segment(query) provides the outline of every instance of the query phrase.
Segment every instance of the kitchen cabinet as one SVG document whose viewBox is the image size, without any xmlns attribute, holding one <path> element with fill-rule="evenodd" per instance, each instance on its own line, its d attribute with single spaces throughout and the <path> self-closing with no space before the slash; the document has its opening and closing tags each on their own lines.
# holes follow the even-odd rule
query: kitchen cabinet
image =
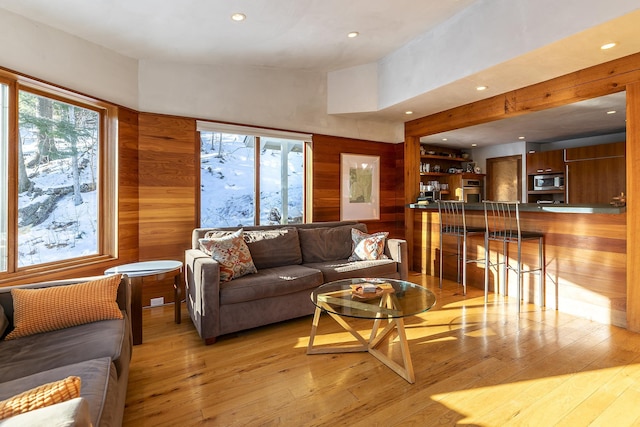
<svg viewBox="0 0 640 427">
<path fill-rule="evenodd" d="M 565 182 L 567 203 L 577 204 L 604 203 L 609 203 L 614 196 L 626 191 L 626 175 L 625 142 L 566 149 L 566 177 Z"/>
<path fill-rule="evenodd" d="M 617 142 L 619 143 L 602 144 L 590 146 L 567 148 L 565 156 L 567 162 L 615 157 L 625 157 L 626 142 Z"/>
<path fill-rule="evenodd" d="M 564 150 L 554 150 L 550 151 L 545 151 L 529 153 L 527 155 L 526 164 L 527 175 L 560 173 L 564 173 Z"/>
<path fill-rule="evenodd" d="M 564 156 L 564 150 L 553 150 L 549 151 L 534 152 L 527 154 L 527 165 L 526 165 L 528 184 L 527 203 L 565 203 L 565 192 L 564 188 L 551 189 L 545 190 L 534 190 L 534 177 L 537 175 L 556 175 L 564 178 L 565 169 Z"/>
</svg>

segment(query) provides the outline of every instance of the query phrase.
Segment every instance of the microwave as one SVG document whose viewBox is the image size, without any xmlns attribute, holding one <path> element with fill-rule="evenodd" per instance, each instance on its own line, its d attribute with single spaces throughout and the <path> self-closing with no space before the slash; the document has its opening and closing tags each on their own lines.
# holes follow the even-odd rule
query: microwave
<svg viewBox="0 0 640 427">
<path fill-rule="evenodd" d="M 537 191 L 544 190 L 563 190 L 565 185 L 564 180 L 565 182 L 564 176 L 560 175 L 536 175 L 534 177 L 533 190 Z"/>
</svg>

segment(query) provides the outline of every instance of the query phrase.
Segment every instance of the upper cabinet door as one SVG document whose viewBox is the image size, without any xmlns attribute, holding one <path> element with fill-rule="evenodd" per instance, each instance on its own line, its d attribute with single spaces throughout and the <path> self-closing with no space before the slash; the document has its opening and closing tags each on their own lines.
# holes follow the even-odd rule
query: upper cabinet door
<svg viewBox="0 0 640 427">
<path fill-rule="evenodd" d="M 585 160 L 598 159 L 617 157 L 625 157 L 626 143 L 622 142 L 581 147 L 569 148 L 566 149 L 566 161 L 568 162 Z"/>
<path fill-rule="evenodd" d="M 527 174 L 531 175 L 553 173 L 564 173 L 564 150 L 551 150 L 553 151 L 536 152 L 527 154 Z"/>
</svg>

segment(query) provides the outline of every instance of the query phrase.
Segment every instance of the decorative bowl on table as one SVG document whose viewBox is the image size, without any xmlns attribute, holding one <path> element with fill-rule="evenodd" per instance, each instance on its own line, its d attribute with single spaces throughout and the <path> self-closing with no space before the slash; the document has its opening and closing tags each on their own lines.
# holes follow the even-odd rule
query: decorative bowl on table
<svg viewBox="0 0 640 427">
<path fill-rule="evenodd" d="M 393 287 L 389 283 L 383 282 L 378 284 L 363 282 L 364 283 L 350 285 L 352 290 L 352 297 L 357 299 L 364 300 L 372 299 L 381 296 L 385 293 L 393 293 L 394 291 Z"/>
</svg>

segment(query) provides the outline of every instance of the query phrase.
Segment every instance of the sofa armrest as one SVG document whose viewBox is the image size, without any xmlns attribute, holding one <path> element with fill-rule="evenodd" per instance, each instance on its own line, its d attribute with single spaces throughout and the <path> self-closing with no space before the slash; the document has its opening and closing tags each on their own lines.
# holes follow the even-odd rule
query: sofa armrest
<svg viewBox="0 0 640 427">
<path fill-rule="evenodd" d="M 190 249 L 185 251 L 185 274 L 187 307 L 193 322 L 201 337 L 206 340 L 218 336 L 219 326 L 220 284 L 220 276 L 219 263 L 211 257 L 198 249 Z"/>
<path fill-rule="evenodd" d="M 386 249 L 385 253 L 392 259 L 398 263 L 398 271 L 401 280 L 407 280 L 408 276 L 408 246 L 406 240 L 400 239 L 386 239 Z"/>
<path fill-rule="evenodd" d="M 0 421 L 0 426 L 5 427 L 9 427 L 14 426 L 18 427 L 31 426 L 63 426 L 88 427 L 92 425 L 88 402 L 83 398 L 79 397 L 70 400 L 30 411 Z"/>
<path fill-rule="evenodd" d="M 118 289 L 116 302 L 117 302 L 120 309 L 125 311 L 131 319 L 131 302 L 132 298 L 131 293 L 131 287 L 130 278 L 126 274 L 122 276 Z"/>
</svg>

